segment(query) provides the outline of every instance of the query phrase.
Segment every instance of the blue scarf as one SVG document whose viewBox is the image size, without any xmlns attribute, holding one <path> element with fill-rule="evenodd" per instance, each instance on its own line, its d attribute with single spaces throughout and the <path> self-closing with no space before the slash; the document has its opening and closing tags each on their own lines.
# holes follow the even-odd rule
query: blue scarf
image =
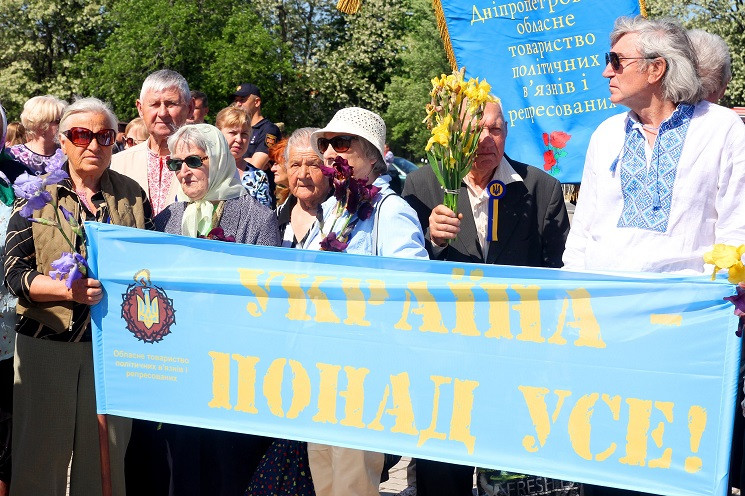
<svg viewBox="0 0 745 496">
<path fill-rule="evenodd" d="M 681 102 L 668 119 L 661 124 L 653 148 L 651 162 L 648 169 L 646 161 L 645 146 L 646 140 L 641 126 L 635 126 L 631 118 L 627 118 L 624 145 L 621 156 L 615 159 L 610 169 L 613 174 L 619 169 L 623 199 L 623 208 L 616 227 L 630 227 L 659 232 L 666 232 L 670 215 L 674 183 L 689 124 L 695 107 Z"/>
</svg>

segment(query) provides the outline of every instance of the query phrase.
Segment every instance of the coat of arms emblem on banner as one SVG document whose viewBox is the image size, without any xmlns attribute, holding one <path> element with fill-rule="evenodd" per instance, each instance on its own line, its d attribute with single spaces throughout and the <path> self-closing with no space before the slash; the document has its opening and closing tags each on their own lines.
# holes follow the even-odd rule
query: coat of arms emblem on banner
<svg viewBox="0 0 745 496">
<path fill-rule="evenodd" d="M 175 313 L 173 302 L 162 288 L 151 284 L 149 270 L 143 269 L 136 273 L 134 277 L 135 283 L 128 286 L 127 291 L 123 294 L 122 311 L 122 317 L 127 323 L 127 329 L 133 333 L 136 338 L 148 343 L 155 343 L 160 341 L 171 332 L 170 327 L 175 324 Z"/>
</svg>

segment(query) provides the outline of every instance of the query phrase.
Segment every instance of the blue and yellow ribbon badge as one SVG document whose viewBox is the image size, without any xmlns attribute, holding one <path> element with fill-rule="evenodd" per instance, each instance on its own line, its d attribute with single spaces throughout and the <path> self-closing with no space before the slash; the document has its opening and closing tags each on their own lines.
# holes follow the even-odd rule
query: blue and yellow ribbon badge
<svg viewBox="0 0 745 496">
<path fill-rule="evenodd" d="M 489 226 L 487 233 L 487 241 L 497 241 L 498 221 L 498 201 L 506 194 L 506 184 L 498 180 L 493 180 L 488 184 L 487 188 L 489 196 L 488 227 Z"/>
</svg>

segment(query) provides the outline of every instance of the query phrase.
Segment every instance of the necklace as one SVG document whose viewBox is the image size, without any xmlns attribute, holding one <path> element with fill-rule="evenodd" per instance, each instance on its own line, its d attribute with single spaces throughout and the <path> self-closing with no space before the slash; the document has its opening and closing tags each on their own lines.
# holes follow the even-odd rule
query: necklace
<svg viewBox="0 0 745 496">
<path fill-rule="evenodd" d="M 656 127 L 651 125 L 643 124 L 642 126 L 644 130 L 651 134 L 657 135 L 659 132 L 659 126 Z"/>
</svg>

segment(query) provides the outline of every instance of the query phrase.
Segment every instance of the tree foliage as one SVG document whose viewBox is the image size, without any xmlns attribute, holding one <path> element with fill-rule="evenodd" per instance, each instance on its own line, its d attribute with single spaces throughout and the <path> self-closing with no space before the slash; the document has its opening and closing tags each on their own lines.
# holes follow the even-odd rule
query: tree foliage
<svg viewBox="0 0 745 496">
<path fill-rule="evenodd" d="M 733 78 L 729 85 L 724 98 L 720 104 L 728 106 L 745 106 L 745 3 L 741 0 L 647 0 L 650 17 L 670 17 L 681 20 L 688 29 L 698 28 L 720 36 L 728 43 L 732 60 L 732 66 Z"/>
<path fill-rule="evenodd" d="M 413 159 L 423 157 L 425 146 L 430 134 L 422 122 L 425 115 L 424 106 L 430 101 L 431 79 L 443 73 L 450 73 L 450 68 L 437 27 L 429 0 L 412 0 L 410 13 L 407 19 L 400 57 L 400 67 L 387 86 L 384 94 L 390 103 L 384 117 L 388 127 L 389 140 L 394 151 L 401 155 L 405 155 Z"/>
<path fill-rule="evenodd" d="M 79 80 L 74 75 L 72 60 L 85 47 L 102 47 L 111 31 L 110 9 L 112 0 L 99 0 L 95 2 L 88 0 L 1 0 L 0 5 L 0 37 L 3 41 L 3 48 L 0 52 L 0 99 L 11 116 L 17 116 L 24 102 L 32 96 L 49 93 L 68 99 L 79 90 Z"/>
<path fill-rule="evenodd" d="M 394 150 L 414 158 L 421 156 L 427 133 L 420 123 L 431 77 L 449 71 L 429 0 L 364 0 L 359 14 L 348 16 L 336 11 L 334 0 L 100 0 L 3 0 L 0 6 L 0 35 L 7 45 L 0 55 L 0 100 L 16 119 L 23 103 L 32 96 L 48 92 L 69 100 L 74 95 L 95 96 L 110 102 L 122 121 L 136 116 L 134 103 L 146 74 L 167 67 L 184 75 L 192 89 L 200 89 L 209 95 L 213 114 L 228 102 L 237 84 L 251 81 L 262 89 L 265 115 L 276 121 L 284 121 L 290 130 L 300 126 L 323 125 L 338 108 L 355 105 L 377 111 L 387 118 Z"/>
</svg>

